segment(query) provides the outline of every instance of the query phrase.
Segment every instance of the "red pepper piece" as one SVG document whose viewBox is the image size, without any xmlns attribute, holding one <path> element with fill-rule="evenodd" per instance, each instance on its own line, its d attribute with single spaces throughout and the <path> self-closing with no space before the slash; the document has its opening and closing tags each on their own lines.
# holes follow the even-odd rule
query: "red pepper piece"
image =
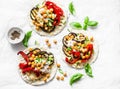
<svg viewBox="0 0 120 89">
<path fill-rule="evenodd" d="M 48 9 L 51 9 L 51 7 L 56 15 L 56 17 L 53 23 L 54 26 L 55 24 L 55 26 L 59 24 L 60 22 L 60 17 L 63 16 L 63 10 L 54 3 L 50 1 L 46 1 L 45 5 L 46 5 Z"/>
<path fill-rule="evenodd" d="M 29 62 L 29 60 L 28 55 L 23 52 L 24 51 L 20 51 L 19 50 L 18 55 L 21 54 L 23 58 L 24 58 L 27 63 Z"/>
<path fill-rule="evenodd" d="M 87 47 L 88 50 L 93 50 L 93 44 L 88 44 Z"/>
<path fill-rule="evenodd" d="M 78 60 L 79 59 L 74 59 L 70 60 L 66 57 L 65 61 L 70 64 L 73 64 L 77 62 Z"/>
<path fill-rule="evenodd" d="M 80 52 L 74 51 L 72 51 L 72 53 L 74 57 L 79 59 L 80 57 Z"/>
<path fill-rule="evenodd" d="M 80 62 L 84 63 L 88 61 L 87 59 L 80 60 L 82 61 Z"/>
<path fill-rule="evenodd" d="M 24 73 L 29 72 L 33 70 L 31 67 L 26 67 L 28 68 L 22 69 L 23 74 Z"/>
<path fill-rule="evenodd" d="M 28 64 L 20 63 L 19 66 L 20 69 L 24 69 L 24 68 L 28 67 Z"/>
</svg>

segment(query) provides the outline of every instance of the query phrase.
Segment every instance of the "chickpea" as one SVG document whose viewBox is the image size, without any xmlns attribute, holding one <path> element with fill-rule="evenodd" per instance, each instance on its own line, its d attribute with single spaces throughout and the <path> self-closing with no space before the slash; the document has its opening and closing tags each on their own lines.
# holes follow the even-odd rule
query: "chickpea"
<svg viewBox="0 0 120 89">
<path fill-rule="evenodd" d="M 60 77 L 58 76 L 55 78 L 58 80 L 60 80 Z"/>
<path fill-rule="evenodd" d="M 46 82 L 47 81 L 47 77 L 43 78 L 43 81 Z"/>
<path fill-rule="evenodd" d="M 34 49 L 30 48 L 29 47 L 29 51 L 32 51 Z"/>
<path fill-rule="evenodd" d="M 35 58 L 35 56 L 36 55 L 32 54 L 32 58 Z"/>
<path fill-rule="evenodd" d="M 92 41 L 93 43 L 94 39 L 93 37 L 92 37 L 90 37 L 90 41 Z"/>
<path fill-rule="evenodd" d="M 62 74 L 65 76 L 63 77 L 67 77 L 67 73 Z"/>
<path fill-rule="evenodd" d="M 64 76 L 61 76 L 61 80 L 63 81 L 64 80 Z"/>
<path fill-rule="evenodd" d="M 49 78 L 50 76 L 50 74 L 47 74 L 46 77 Z"/>
<path fill-rule="evenodd" d="M 48 20 L 46 19 L 43 21 L 46 23 L 48 23 Z"/>
<path fill-rule="evenodd" d="M 36 54 L 38 52 L 34 51 L 33 50 L 33 54 Z"/>
<path fill-rule="evenodd" d="M 51 7 L 50 12 L 53 12 L 53 9 Z"/>
<path fill-rule="evenodd" d="M 53 44 L 57 44 L 57 41 L 56 40 L 52 41 L 55 43 Z"/>
<path fill-rule="evenodd" d="M 48 27 L 45 27 L 45 30 L 48 30 Z"/>
<path fill-rule="evenodd" d="M 37 70 L 40 70 L 42 68 L 38 67 L 37 66 Z"/>
<path fill-rule="evenodd" d="M 36 66 L 32 65 L 30 66 L 33 68 Z"/>
<path fill-rule="evenodd" d="M 34 59 L 31 57 L 28 59 L 31 61 Z"/>
<path fill-rule="evenodd" d="M 47 39 L 44 41 L 47 43 L 49 43 L 49 40 Z"/>
<path fill-rule="evenodd" d="M 52 15 L 50 14 L 47 16 L 50 18 L 52 18 Z"/>
<path fill-rule="evenodd" d="M 35 26 L 35 21 L 33 20 L 32 21 L 32 22 Z"/>
<path fill-rule="evenodd" d="M 54 19 L 55 17 L 55 15 L 53 13 L 51 18 Z"/>
<path fill-rule="evenodd" d="M 85 56 L 82 56 L 82 59 L 85 59 Z"/>
<path fill-rule="evenodd" d="M 43 23 L 40 23 L 39 26 L 42 27 L 43 27 Z"/>
<path fill-rule="evenodd" d="M 37 25 L 36 30 L 39 30 L 39 27 Z"/>
<path fill-rule="evenodd" d="M 47 14 L 43 14 L 43 17 L 46 18 L 47 16 Z"/>
<path fill-rule="evenodd" d="M 57 66 L 59 69 L 61 65 L 59 64 L 57 64 Z"/>
<path fill-rule="evenodd" d="M 51 44 L 49 43 L 46 45 L 49 47 L 51 47 Z"/>
<path fill-rule="evenodd" d="M 89 57 L 89 55 L 85 55 L 85 58 L 88 59 Z"/>
<path fill-rule="evenodd" d="M 31 65 L 31 62 L 29 62 L 28 65 Z"/>
</svg>

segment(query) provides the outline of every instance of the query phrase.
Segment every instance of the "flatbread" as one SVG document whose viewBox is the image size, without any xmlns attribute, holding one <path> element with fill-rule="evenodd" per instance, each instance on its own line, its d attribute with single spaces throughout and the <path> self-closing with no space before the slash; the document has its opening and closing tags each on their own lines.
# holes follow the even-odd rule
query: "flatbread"
<svg viewBox="0 0 120 89">
<path fill-rule="evenodd" d="M 41 30 L 37 31 L 34 25 L 33 25 L 31 18 L 30 18 L 30 14 L 29 14 L 29 18 L 28 18 L 30 22 L 30 25 L 31 27 L 34 31 L 37 32 L 38 34 L 42 36 L 53 36 L 59 34 L 64 28 L 67 22 L 67 19 L 68 19 L 67 11 L 65 10 L 64 6 L 63 6 L 59 4 L 60 3 L 54 0 L 52 0 L 52 2 L 54 2 L 56 5 L 59 6 L 63 11 L 64 12 L 64 18 L 63 18 L 63 21 L 64 23 L 61 23 L 55 27 L 54 31 L 51 32 L 50 33 L 45 32 Z M 48 0 L 49 1 L 49 0 Z M 50 1 L 51 1 L 51 0 Z"/>
<path fill-rule="evenodd" d="M 99 51 L 98 43 L 94 38 L 93 47 L 94 51 L 91 57 L 86 63 L 82 63 L 78 66 L 77 66 L 74 64 L 70 64 L 65 61 L 65 58 L 66 56 L 62 50 L 62 54 L 63 58 L 62 58 L 64 62 L 68 64 L 69 66 L 77 69 L 81 69 L 84 68 L 85 64 L 87 63 L 91 64 L 95 62 L 97 58 Z M 90 33 L 83 31 L 78 31 L 74 29 L 70 32 L 79 33 L 81 33 L 89 37 L 91 36 Z"/>
<path fill-rule="evenodd" d="M 34 81 L 30 80 L 29 76 L 27 74 L 23 74 L 20 68 L 18 69 L 19 71 L 19 73 L 23 80 L 27 83 L 31 85 L 37 86 L 40 85 L 45 84 L 53 79 L 55 75 L 57 70 L 56 61 L 54 58 L 54 63 L 50 72 L 50 77 L 45 81 L 47 82 L 41 81 L 40 80 Z M 43 51 L 47 51 L 48 53 L 50 52 L 46 49 L 41 47 L 29 47 L 32 48 L 39 48 Z M 21 55 L 19 57 L 19 63 L 24 63 L 25 62 Z M 28 48 L 23 51 L 26 53 L 30 52 L 27 50 L 30 48 Z"/>
</svg>

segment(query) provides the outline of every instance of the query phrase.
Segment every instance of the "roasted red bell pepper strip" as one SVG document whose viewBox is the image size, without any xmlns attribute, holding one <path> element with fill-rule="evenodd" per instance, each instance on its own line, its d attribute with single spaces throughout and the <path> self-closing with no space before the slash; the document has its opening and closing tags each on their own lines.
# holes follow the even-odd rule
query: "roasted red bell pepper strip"
<svg viewBox="0 0 120 89">
<path fill-rule="evenodd" d="M 76 63 L 79 59 L 74 59 L 70 60 L 66 57 L 65 61 L 70 64 L 72 64 Z"/>
<path fill-rule="evenodd" d="M 23 52 L 24 51 L 20 51 L 19 50 L 18 55 L 21 54 L 23 58 L 24 58 L 27 63 L 29 62 L 29 60 L 28 55 Z"/>
<path fill-rule="evenodd" d="M 72 54 L 74 57 L 79 59 L 80 57 L 80 52 L 76 51 L 72 51 Z"/>
<path fill-rule="evenodd" d="M 80 62 L 84 63 L 88 61 L 87 59 L 80 60 L 82 61 Z"/>
<path fill-rule="evenodd" d="M 22 69 L 23 74 L 24 73 L 29 72 L 33 70 L 31 67 L 26 67 L 28 68 Z"/>
<path fill-rule="evenodd" d="M 88 50 L 92 51 L 93 49 L 93 44 L 88 44 L 87 47 Z"/>
<path fill-rule="evenodd" d="M 20 69 L 23 69 L 28 67 L 28 64 L 20 63 L 19 66 Z"/>
<path fill-rule="evenodd" d="M 56 15 L 56 18 L 54 20 L 53 25 L 55 25 L 55 26 L 59 24 L 60 22 L 60 17 L 63 16 L 63 10 L 54 3 L 50 1 L 46 1 L 45 5 L 46 5 L 48 9 L 51 9 L 51 7 Z"/>
</svg>

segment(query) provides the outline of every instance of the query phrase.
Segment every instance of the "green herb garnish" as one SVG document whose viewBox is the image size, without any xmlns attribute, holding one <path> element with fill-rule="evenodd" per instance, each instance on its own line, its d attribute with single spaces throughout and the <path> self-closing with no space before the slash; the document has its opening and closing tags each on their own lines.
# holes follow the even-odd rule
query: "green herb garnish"
<svg viewBox="0 0 120 89">
<path fill-rule="evenodd" d="M 89 21 L 88 24 L 88 26 L 97 26 L 98 22 L 96 21 Z"/>
<path fill-rule="evenodd" d="M 37 57 L 35 61 L 35 62 L 40 63 L 45 59 Z"/>
<path fill-rule="evenodd" d="M 71 51 L 72 49 L 73 48 L 69 47 L 68 46 L 67 51 Z"/>
<path fill-rule="evenodd" d="M 39 45 L 38 41 L 35 40 L 35 45 Z"/>
<path fill-rule="evenodd" d="M 70 78 L 70 85 L 71 85 L 76 82 L 80 80 L 82 78 L 83 74 L 79 73 L 75 74 Z"/>
<path fill-rule="evenodd" d="M 77 29 L 81 29 L 82 27 L 80 23 L 78 22 L 71 22 L 70 25 L 71 27 Z"/>
<path fill-rule="evenodd" d="M 72 15 L 75 15 L 75 9 L 73 3 L 74 2 L 70 2 L 69 6 L 69 10 Z"/>
<path fill-rule="evenodd" d="M 28 31 L 25 35 L 25 36 L 22 42 L 25 47 L 28 47 L 28 42 L 31 36 L 32 32 L 33 31 Z"/>
<path fill-rule="evenodd" d="M 60 68 L 58 69 L 59 73 L 64 74 L 63 70 Z"/>
<path fill-rule="evenodd" d="M 87 63 L 84 68 L 85 68 L 85 70 L 86 74 L 90 77 L 93 77 L 92 73 L 92 69 L 90 65 L 90 64 Z"/>
</svg>

